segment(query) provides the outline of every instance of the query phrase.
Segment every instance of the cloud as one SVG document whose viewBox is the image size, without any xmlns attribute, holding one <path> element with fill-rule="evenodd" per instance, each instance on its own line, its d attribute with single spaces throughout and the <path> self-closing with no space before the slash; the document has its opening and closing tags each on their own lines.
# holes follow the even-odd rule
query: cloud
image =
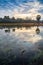
<svg viewBox="0 0 43 65">
<path fill-rule="evenodd" d="M 37 0 L 42 4 L 43 4 L 43 0 Z"/>
<path fill-rule="evenodd" d="M 37 15 L 40 14 L 42 16 L 42 19 L 43 19 L 43 4 L 40 3 L 39 1 L 36 0 L 28 0 L 26 1 L 26 0 L 22 0 L 21 2 L 20 0 L 16 0 L 13 2 L 13 0 L 11 1 L 11 0 L 8 1 L 8 0 L 6 0 L 6 2 L 7 4 L 4 4 L 2 3 L 0 7 L 1 10 L 0 10 L 0 13 L 1 13 L 0 17 L 4 16 L 4 15 L 9 15 L 11 18 L 13 15 L 15 18 L 26 18 L 26 17 L 32 18 L 32 19 L 35 19 Z M 6 5 L 5 7 L 4 5 Z M 6 3 L 4 2 L 4 3 Z M 5 14 L 4 13 L 5 12 Z M 3 2 L 3 1 L 2 1 Z M 4 11 L 4 12 L 3 12 Z"/>
<path fill-rule="evenodd" d="M 24 18 L 28 16 L 29 17 L 35 19 L 38 14 L 40 14 L 42 17 L 42 11 L 41 13 L 43 7 L 42 4 L 41 4 L 37 1 L 33 2 L 30 2 L 22 4 L 20 4 L 20 6 L 16 9 L 16 13 L 14 9 L 15 14 L 14 12 L 16 18 L 17 17 L 25 16 L 24 17 Z M 41 11 L 40 10 L 41 8 Z M 40 12 L 39 13 L 39 11 L 40 11 Z M 19 16 L 19 15 L 20 15 L 21 16 Z"/>
</svg>

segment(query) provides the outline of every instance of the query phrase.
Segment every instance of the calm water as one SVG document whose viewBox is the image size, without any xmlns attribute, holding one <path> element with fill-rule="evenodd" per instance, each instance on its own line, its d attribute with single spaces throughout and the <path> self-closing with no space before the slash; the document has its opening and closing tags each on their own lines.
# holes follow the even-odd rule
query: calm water
<svg viewBox="0 0 43 65">
<path fill-rule="evenodd" d="M 2 64 L 3 65 L 24 65 L 22 64 L 26 65 L 24 64 L 29 65 L 27 64 L 32 65 L 38 64 L 37 65 L 43 64 L 43 27 L 38 27 L 39 31 L 37 33 L 36 29 L 37 31 L 37 27 L 31 27 L 25 28 L 26 27 L 22 28 L 4 28 L 0 29 L 0 65 Z"/>
</svg>

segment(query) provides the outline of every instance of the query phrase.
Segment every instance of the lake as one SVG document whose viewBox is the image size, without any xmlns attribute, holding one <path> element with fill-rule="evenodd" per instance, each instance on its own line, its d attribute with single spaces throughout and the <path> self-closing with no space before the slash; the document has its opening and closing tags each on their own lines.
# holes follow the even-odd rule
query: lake
<svg viewBox="0 0 43 65">
<path fill-rule="evenodd" d="M 25 28 L 27 27 L 23 27 L 19 28 L 20 27 L 16 28 L 17 27 L 13 28 L 15 27 L 9 28 L 0 28 L 0 65 L 43 65 L 43 27 L 39 26 L 41 27 L 29 27 Z"/>
</svg>

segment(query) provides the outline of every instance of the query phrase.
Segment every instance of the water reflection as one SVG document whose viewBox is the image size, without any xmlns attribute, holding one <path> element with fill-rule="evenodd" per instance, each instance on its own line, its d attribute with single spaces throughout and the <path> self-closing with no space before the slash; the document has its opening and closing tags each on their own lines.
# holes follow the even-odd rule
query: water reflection
<svg viewBox="0 0 43 65">
<path fill-rule="evenodd" d="M 12 29 L 12 32 L 18 31 L 21 32 L 19 31 L 23 32 L 27 32 L 26 31 L 31 33 L 32 30 L 33 34 L 35 30 L 38 35 L 40 32 L 40 31 L 39 27 L 36 27 L 36 30 L 33 28 L 34 31 L 33 32 L 31 27 L 18 27 L 20 28 L 16 27 L 18 28 L 6 28 L 5 29 L 6 34 L 8 31 L 10 34 L 10 30 Z M 0 29 L 1 29 L 1 28 L 0 27 Z M 2 29 L 3 29 L 3 28 L 2 27 Z"/>
<path fill-rule="evenodd" d="M 6 28 L 4 29 L 5 31 L 4 35 L 6 33 L 10 33 L 10 35 L 12 35 L 11 39 L 14 35 L 14 38 L 17 38 L 19 43 L 28 43 L 26 42 L 33 43 L 37 42 L 41 39 L 42 39 L 41 35 L 39 34 L 40 32 L 40 31 L 39 27 L 30 27 L 32 28 L 28 27 L 28 30 L 26 27 L 22 27 L 22 28 L 17 29 L 19 28 Z M 39 35 L 39 36 L 37 35 L 38 33 Z M 36 33 L 37 33 L 37 34 L 36 35 Z M 12 38 L 12 40 L 13 40 L 13 39 Z"/>
<path fill-rule="evenodd" d="M 14 32 L 15 32 L 15 28 L 11 30 L 13 31 Z"/>
<path fill-rule="evenodd" d="M 2 65 L 2 63 L 4 63 L 4 65 L 6 64 L 6 65 L 8 65 L 7 63 L 10 63 L 10 65 L 13 65 L 14 62 L 14 65 L 23 65 L 24 62 L 24 65 L 32 65 L 32 63 L 34 63 L 33 65 L 36 64 L 37 65 L 37 61 L 40 60 L 40 57 L 41 59 L 43 61 L 42 59 L 43 59 L 43 34 L 41 34 L 41 33 L 43 33 L 43 27 L 37 27 L 37 26 L 36 27 L 32 27 L 30 28 L 28 27 L 28 29 L 26 29 L 26 27 L 22 27 L 22 29 L 21 28 L 15 28 L 15 27 L 14 28 L 5 28 L 3 29 L 2 30 L 0 29 L 0 60 L 1 62 L 0 62 L 0 65 Z M 6 34 L 6 32 L 9 34 Z M 2 62 L 1 60 L 3 60 Z M 36 60 L 36 62 L 34 62 Z M 40 35 L 39 32 L 40 32 Z M 37 34 L 36 33 L 37 32 Z M 8 62 L 7 61 L 8 60 Z M 37 34 L 38 34 L 38 35 Z M 41 62 L 42 63 L 42 62 Z M 39 65 L 39 64 L 38 65 Z"/>
<path fill-rule="evenodd" d="M 40 32 L 40 30 L 37 26 L 36 31 L 36 33 L 39 34 Z"/>
<path fill-rule="evenodd" d="M 22 30 L 22 27 L 19 29 Z"/>
<path fill-rule="evenodd" d="M 10 33 L 10 29 L 5 29 L 6 34 L 7 32 Z"/>
</svg>

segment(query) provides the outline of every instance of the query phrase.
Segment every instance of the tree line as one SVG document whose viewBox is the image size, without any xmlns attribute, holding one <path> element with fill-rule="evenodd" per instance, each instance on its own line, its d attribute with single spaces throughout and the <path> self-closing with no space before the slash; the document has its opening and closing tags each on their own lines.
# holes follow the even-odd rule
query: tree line
<svg viewBox="0 0 43 65">
<path fill-rule="evenodd" d="M 32 20 L 27 18 L 25 19 L 19 18 L 15 19 L 15 17 L 10 18 L 9 16 L 4 16 L 4 18 L 0 18 L 0 23 L 4 23 L 2 22 L 7 23 L 5 22 L 9 23 L 13 23 L 17 22 L 18 23 L 19 22 L 20 23 L 24 22 L 22 23 L 28 23 L 35 22 L 33 23 L 37 22 L 43 22 L 43 20 L 41 21 L 40 21 L 41 17 L 40 15 L 37 15 L 36 20 Z"/>
</svg>

